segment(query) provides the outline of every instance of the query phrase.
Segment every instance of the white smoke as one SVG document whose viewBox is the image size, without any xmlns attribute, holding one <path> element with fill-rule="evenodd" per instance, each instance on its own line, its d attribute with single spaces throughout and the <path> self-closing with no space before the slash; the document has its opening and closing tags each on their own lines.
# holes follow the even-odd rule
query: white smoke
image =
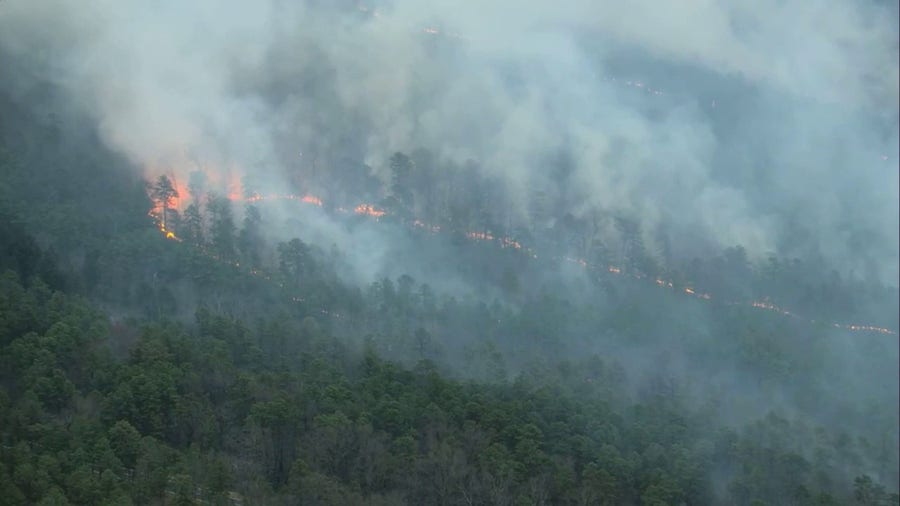
<svg viewBox="0 0 900 506">
<path fill-rule="evenodd" d="M 419 2 L 403 0 L 377 5 L 311 2 L 161 1 L 141 3 L 113 1 L 9 0 L 0 4 L 0 45 L 9 53 L 33 61 L 36 72 L 66 88 L 75 103 L 94 116 L 104 140 L 142 167 L 177 164 L 190 160 L 245 172 L 280 185 L 295 165 L 301 146 L 334 155 L 352 137 L 367 162 L 378 169 L 393 151 L 425 147 L 448 159 L 478 159 L 486 172 L 507 182 L 518 197 L 517 215 L 527 217 L 527 200 L 534 187 L 555 188 L 576 215 L 597 207 L 639 218 L 647 231 L 666 226 L 677 236 L 705 237 L 710 246 L 744 245 L 752 255 L 821 253 L 841 267 L 861 275 L 895 282 L 898 271 L 897 100 L 898 80 L 896 6 L 836 0 L 779 1 L 596 2 Z M 615 81 L 604 63 L 623 54 L 636 55 L 635 70 L 659 61 L 685 73 L 672 75 L 672 83 L 684 92 L 642 98 Z M 743 146 L 724 139 L 719 120 L 711 119 L 705 98 L 689 90 L 699 70 L 713 77 L 706 90 L 750 90 L 733 101 L 727 122 L 747 140 Z M 576 168 L 566 181 L 554 181 L 543 161 L 562 146 L 571 151 Z M 792 242 L 789 222 L 807 223 L 814 236 L 799 245 Z"/>
</svg>

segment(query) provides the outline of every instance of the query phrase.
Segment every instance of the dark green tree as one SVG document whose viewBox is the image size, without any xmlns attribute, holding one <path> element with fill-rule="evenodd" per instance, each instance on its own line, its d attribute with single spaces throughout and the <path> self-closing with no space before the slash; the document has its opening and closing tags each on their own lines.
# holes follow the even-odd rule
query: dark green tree
<svg viewBox="0 0 900 506">
<path fill-rule="evenodd" d="M 231 260 L 235 258 L 235 241 L 236 227 L 234 221 L 231 203 L 227 197 L 211 194 L 209 194 L 206 207 L 210 217 L 210 240 L 214 251 L 226 260 Z"/>
</svg>

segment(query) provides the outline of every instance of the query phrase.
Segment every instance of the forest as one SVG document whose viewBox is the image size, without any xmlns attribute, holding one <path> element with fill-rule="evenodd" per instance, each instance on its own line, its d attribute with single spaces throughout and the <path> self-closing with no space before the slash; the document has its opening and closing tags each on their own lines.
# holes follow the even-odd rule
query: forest
<svg viewBox="0 0 900 506">
<path fill-rule="evenodd" d="M 867 173 L 849 181 L 821 172 L 795 186 L 790 166 L 769 163 L 787 147 L 751 154 L 784 132 L 754 124 L 749 110 L 783 102 L 756 89 L 741 91 L 756 101 L 683 106 L 681 96 L 630 80 L 599 95 L 617 132 L 604 163 L 623 168 L 585 183 L 585 130 L 596 136 L 588 104 L 563 110 L 532 104 L 531 90 L 551 95 L 558 82 L 533 82 L 531 63 L 498 63 L 486 81 L 510 93 L 514 119 L 532 129 L 490 132 L 496 102 L 470 104 L 478 126 L 452 106 L 498 91 L 461 70 L 493 69 L 457 46 L 475 42 L 439 28 L 416 29 L 414 41 L 385 65 L 362 44 L 362 33 L 395 14 L 358 4 L 307 2 L 305 14 L 341 29 L 290 39 L 303 57 L 288 66 L 279 43 L 261 52 L 228 30 L 203 32 L 173 16 L 166 35 L 188 34 L 200 57 L 169 40 L 184 60 L 146 57 L 133 66 L 97 40 L 111 33 L 146 34 L 110 3 L 107 19 L 94 11 L 32 10 L 0 1 L 0 506 L 11 505 L 669 505 L 900 505 L 900 300 L 891 235 L 873 216 L 890 196 L 833 197 L 831 185 L 868 189 Z M 699 189 L 688 166 L 655 174 L 645 167 L 679 163 L 686 137 L 675 125 L 709 121 L 719 146 L 705 163 L 728 168 Z M 451 106 L 420 111 L 414 132 L 453 123 L 434 138 L 397 133 L 430 90 Z M 772 250 L 762 255 L 754 205 L 782 212 Z M 869 118 L 814 109 L 802 135 L 820 135 L 810 124 L 868 124 Z M 746 211 L 710 190 L 729 177 L 749 188 Z M 406 78 L 405 57 L 416 59 L 410 103 L 392 101 L 392 87 Z M 863 142 L 853 138 L 820 155 L 844 164 Z M 168 80 L 165 93 L 141 80 L 159 65 Z M 253 23 L 226 9 L 220 22 L 238 32 Z M 594 96 L 574 84 L 559 85 L 560 100 Z M 647 139 L 659 143 L 662 159 L 642 159 Z M 365 100 L 356 101 L 357 78 L 390 75 L 366 82 Z M 146 101 L 120 94 L 133 79 Z M 77 66 L 62 57 L 64 45 L 79 49 Z M 447 149 L 461 138 L 485 152 Z M 98 79 L 112 54 L 116 79 Z M 227 86 L 217 87 L 218 65 L 227 66 Z M 424 61 L 452 62 L 433 75 Z M 55 18 L 67 14 L 97 32 Z M 605 67 L 631 71 L 628 63 L 606 61 Z M 823 138 L 831 141 L 846 131 L 834 126 Z M 787 198 L 778 185 L 803 187 Z M 202 83 L 184 99 L 174 91 Z M 532 109 L 551 112 L 530 124 Z"/>
<path fill-rule="evenodd" d="M 334 271 L 341 255 L 295 238 L 272 245 L 253 235 L 263 214 L 249 205 L 239 226 L 232 201 L 214 195 L 167 220 L 182 242 L 167 239 L 147 212 L 160 196 L 159 180 L 145 181 L 117 169 L 123 162 L 88 136 L 71 138 L 49 119 L 31 117 L 8 102 L 3 104 L 2 274 L 0 500 L 5 504 L 741 504 L 897 504 L 897 414 L 893 386 L 836 399 L 832 383 L 891 373 L 896 336 L 854 335 L 764 312 L 685 299 L 638 280 L 599 275 L 582 289 L 605 294 L 600 305 L 551 285 L 517 252 L 452 238 L 438 247 L 472 259 L 470 277 L 497 286 L 494 300 L 443 294 L 407 275 L 354 287 Z M 767 273 L 731 251 L 681 278 L 705 272 L 710 285 L 745 278 L 792 303 L 791 293 L 766 280 Z M 727 370 L 748 397 L 787 396 L 800 404 L 790 410 L 751 400 L 741 407 L 733 394 L 695 383 Z M 867 369 L 844 373 L 835 349 L 841 342 L 866 349 Z M 840 296 L 850 290 L 832 278 L 833 290 L 807 287 L 844 309 Z M 773 259 L 768 268 L 802 277 L 791 263 Z M 634 365 L 651 348 L 657 366 Z M 200 208 L 202 219 L 192 231 L 189 217 Z M 740 408 L 748 411 L 729 420 L 722 413 Z M 504 265 L 498 280 L 482 276 Z M 664 321 L 649 314 L 660 310 L 673 317 Z M 692 324 L 702 316 L 708 329 Z"/>
</svg>

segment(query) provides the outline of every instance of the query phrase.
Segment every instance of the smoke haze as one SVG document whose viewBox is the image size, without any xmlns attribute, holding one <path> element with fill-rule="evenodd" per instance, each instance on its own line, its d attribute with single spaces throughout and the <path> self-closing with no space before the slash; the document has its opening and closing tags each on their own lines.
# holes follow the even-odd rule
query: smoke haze
<svg viewBox="0 0 900 506">
<path fill-rule="evenodd" d="M 480 172 L 506 185 L 511 196 L 510 220 L 540 229 L 568 213 L 580 218 L 600 209 L 640 221 L 647 243 L 658 250 L 663 234 L 675 255 L 685 257 L 742 244 L 753 258 L 778 255 L 824 258 L 828 264 L 857 279 L 896 285 L 898 270 L 898 40 L 896 4 L 825 0 L 810 2 L 566 2 L 523 5 L 519 2 L 282 2 L 164 1 L 141 3 L 95 0 L 84 2 L 6 0 L 0 6 L 0 47 L 22 65 L 9 76 L 23 93 L 41 80 L 64 87 L 76 107 L 92 115 L 106 143 L 148 173 L 173 172 L 182 180 L 197 167 L 214 167 L 232 179 L 250 176 L 258 187 L 283 188 L 298 172 L 325 171 L 344 158 L 369 164 L 387 181 L 386 159 L 394 152 L 426 148 L 439 159 L 462 164 L 474 159 Z M 554 211 L 539 223 L 529 209 L 536 190 L 544 192 Z"/>
</svg>

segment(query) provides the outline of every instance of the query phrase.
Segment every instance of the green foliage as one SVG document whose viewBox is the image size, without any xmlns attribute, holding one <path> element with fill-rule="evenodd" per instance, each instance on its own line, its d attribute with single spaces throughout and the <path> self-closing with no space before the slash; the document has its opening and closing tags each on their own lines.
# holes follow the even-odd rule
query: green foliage
<svg viewBox="0 0 900 506">
<path fill-rule="evenodd" d="M 618 504 L 632 500 L 645 504 L 703 503 L 716 496 L 708 477 L 716 469 L 730 469 L 730 498 L 735 502 L 827 504 L 832 492 L 813 492 L 816 465 L 790 449 L 798 427 L 773 414 L 738 435 L 724 433 L 714 452 L 700 442 L 707 436 L 688 408 L 673 400 L 613 408 L 601 389 L 585 390 L 585 379 L 616 385 L 618 373 L 598 358 L 525 372 L 512 383 L 472 384 L 446 379 L 429 360 L 409 370 L 382 359 L 371 349 L 360 358 L 341 350 L 314 319 L 307 317 L 296 325 L 276 320 L 249 328 L 237 319 L 201 310 L 192 326 L 160 322 L 142 325 L 125 361 L 108 360 L 105 318 L 81 300 L 50 291 L 40 281 L 23 287 L 13 274 L 1 278 L 11 296 L 2 299 L 2 356 L 10 371 L 3 375 L 3 442 L 0 479 L 4 500 L 56 504 L 148 503 L 163 500 L 176 504 L 193 504 L 196 499 L 226 504 L 234 494 L 269 502 L 279 499 L 314 504 L 351 504 L 401 498 L 414 503 Z M 385 281 L 378 287 L 385 312 L 401 315 L 403 306 L 416 307 L 410 280 Z M 884 487 L 865 475 L 856 479 L 852 495 L 859 504 L 888 504 Z M 300 280 L 305 258 L 302 242 L 284 247 L 283 274 Z M 428 356 L 431 334 L 421 326 L 411 333 L 415 355 Z M 263 368 L 266 349 L 279 348 L 281 370 Z M 838 498 L 851 495 L 837 487 Z"/>
<path fill-rule="evenodd" d="M 77 167 L 79 191 L 71 190 L 72 177 L 56 183 L 46 170 L 32 170 L 40 153 L 26 148 L 15 155 L 0 149 L 0 368 L 0 506 L 4 504 L 760 504 L 897 504 L 883 483 L 896 467 L 896 418 L 874 409 L 868 440 L 811 427 L 775 413 L 732 429 L 716 423 L 715 406 L 696 407 L 667 372 L 664 358 L 653 364 L 653 380 L 630 377 L 611 354 L 583 352 L 601 343 L 681 344 L 710 363 L 734 364 L 763 389 L 806 381 L 811 389 L 829 370 L 828 354 L 806 332 L 722 305 L 714 315 L 699 312 L 714 329 L 692 341 L 683 336 L 700 327 L 660 319 L 654 311 L 667 303 L 652 291 L 598 277 L 586 303 L 557 287 L 539 287 L 515 256 L 502 256 L 500 271 L 480 259 L 486 255 L 461 240 L 455 251 L 473 264 L 471 277 L 493 278 L 506 299 L 493 302 L 443 296 L 408 276 L 381 279 L 363 290 L 341 283 L 334 267 L 339 258 L 297 238 L 268 246 L 259 232 L 263 215 L 249 205 L 239 232 L 229 199 L 207 193 L 202 177 L 191 178 L 191 202 L 179 232 L 185 243 L 167 241 L 151 227 L 146 185 L 121 174 L 115 161 L 96 154 Z M 500 230 L 489 203 L 498 191 L 478 180 L 474 166 L 460 168 L 441 181 L 428 154 L 392 156 L 390 202 L 407 219 L 422 211 L 451 231 Z M 775 262 L 757 273 L 737 247 L 687 276 L 731 294 L 739 290 L 717 274 L 730 271 L 752 286 L 756 277 L 788 278 L 812 290 L 801 265 Z M 636 223 L 620 220 L 626 270 L 647 275 L 660 272 Z M 177 192 L 164 175 L 150 189 L 167 222 L 178 216 L 169 207 Z M 573 240 L 592 225 L 569 216 L 558 231 Z M 365 191 L 371 182 L 370 168 L 354 167 L 346 175 Z M 610 262 L 615 255 L 600 246 L 580 245 L 585 257 Z M 550 195 L 540 193 L 531 210 L 542 221 L 549 217 Z M 110 195 L 108 206 L 92 206 L 86 195 Z M 32 206 L 45 189 L 55 195 L 51 203 Z M 37 246 L 36 233 L 64 255 Z M 828 295 L 821 303 L 840 308 L 842 298 Z M 828 293 L 839 293 L 840 283 L 832 279 Z"/>
</svg>

